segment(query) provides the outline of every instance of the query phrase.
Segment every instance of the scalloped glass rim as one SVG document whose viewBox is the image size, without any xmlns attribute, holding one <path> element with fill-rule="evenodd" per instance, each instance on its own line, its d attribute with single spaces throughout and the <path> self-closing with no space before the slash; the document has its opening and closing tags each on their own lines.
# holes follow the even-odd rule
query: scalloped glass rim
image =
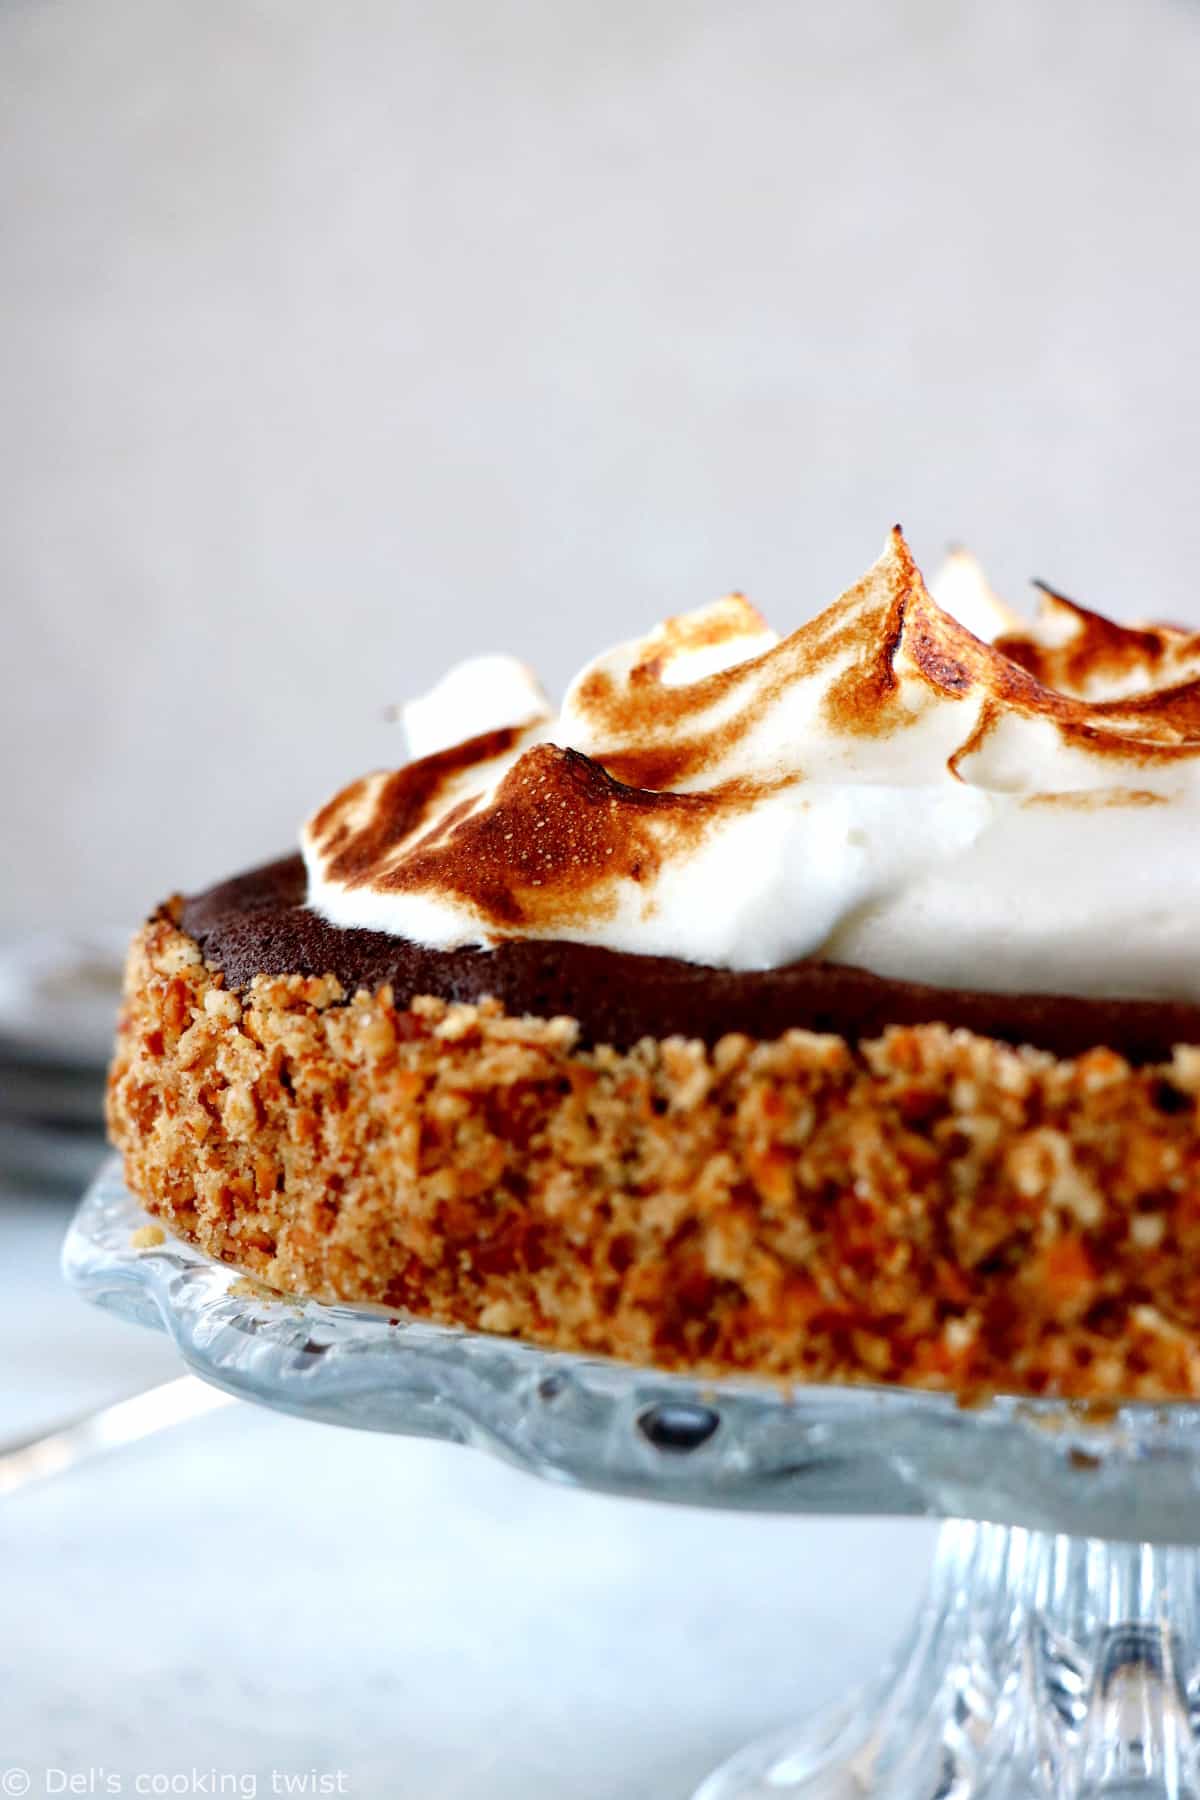
<svg viewBox="0 0 1200 1800">
<path fill-rule="evenodd" d="M 396 1318 L 382 1311 L 275 1296 L 178 1238 L 139 1251 L 130 1239 L 149 1218 L 125 1187 L 115 1158 L 91 1184 L 68 1234 L 63 1253 L 64 1276 L 81 1295 L 127 1319 L 166 1330 L 195 1373 L 240 1397 L 301 1416 L 372 1430 L 439 1437 L 489 1451 L 537 1475 L 599 1490 L 683 1503 L 786 1512 L 964 1517 L 1075 1535 L 1200 1544 L 1200 1404 L 1126 1405 L 1101 1420 L 1058 1402 L 1002 1398 L 965 1410 L 952 1397 L 897 1388 L 779 1387 L 747 1380 L 703 1380 L 537 1348 L 517 1341 Z"/>
</svg>

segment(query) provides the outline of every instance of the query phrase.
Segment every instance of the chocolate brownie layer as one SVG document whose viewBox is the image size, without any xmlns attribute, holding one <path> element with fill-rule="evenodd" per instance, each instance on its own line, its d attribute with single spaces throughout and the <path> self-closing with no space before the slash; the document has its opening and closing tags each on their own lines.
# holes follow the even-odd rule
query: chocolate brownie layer
<svg viewBox="0 0 1200 1800">
<path fill-rule="evenodd" d="M 759 972 L 729 971 L 668 958 L 636 955 L 559 941 L 509 940 L 492 949 L 434 950 L 378 932 L 334 927 L 306 908 L 304 862 L 295 854 L 234 878 L 185 901 L 180 924 L 232 989 L 245 990 L 256 975 L 335 976 L 347 993 L 390 985 L 398 1007 L 423 994 L 469 1004 L 491 995 L 510 1015 L 567 1016 L 579 1022 L 582 1042 L 627 1049 L 645 1037 L 683 1036 L 713 1045 L 731 1031 L 768 1041 L 793 1028 L 837 1035 L 852 1043 L 878 1036 L 890 1026 L 937 1023 L 1070 1057 L 1102 1044 L 1137 1065 L 1169 1058 L 1176 1043 L 1200 1043 L 1200 1007 L 1179 1003 L 943 989 L 879 977 L 860 969 L 810 960 Z"/>
</svg>

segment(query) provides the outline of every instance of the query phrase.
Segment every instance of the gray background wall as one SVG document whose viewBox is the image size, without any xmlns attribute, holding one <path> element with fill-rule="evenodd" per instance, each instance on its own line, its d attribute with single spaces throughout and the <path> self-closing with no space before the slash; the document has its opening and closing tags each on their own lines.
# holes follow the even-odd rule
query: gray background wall
<svg viewBox="0 0 1200 1800">
<path fill-rule="evenodd" d="M 1098 605 L 1199 621 L 1200 323 L 1200 8 L 1191 0 L 866 0 L 818 5 L 659 0 L 601 6 L 571 0 L 0 0 L 0 845 L 0 927 L 136 916 L 171 886 L 196 884 L 288 843 L 300 816 L 350 774 L 400 755 L 382 711 L 470 648 L 513 648 L 558 684 L 586 654 L 660 617 L 740 584 L 785 628 L 856 577 L 899 517 L 928 567 L 952 535 L 977 547 L 1003 587 L 1042 573 Z"/>
</svg>

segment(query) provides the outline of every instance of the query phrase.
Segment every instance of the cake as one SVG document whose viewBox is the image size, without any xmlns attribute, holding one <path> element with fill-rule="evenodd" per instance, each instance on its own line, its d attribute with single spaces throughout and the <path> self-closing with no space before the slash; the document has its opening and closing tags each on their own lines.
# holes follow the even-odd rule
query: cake
<svg viewBox="0 0 1200 1800">
<path fill-rule="evenodd" d="M 740 595 L 666 623 L 588 665 L 554 714 L 530 674 L 506 657 L 469 662 L 406 711 L 411 760 L 350 784 L 306 822 L 299 852 L 157 910 L 132 942 L 108 1117 L 129 1187 L 166 1227 L 276 1289 L 678 1371 L 1111 1399 L 1200 1395 L 1200 854 L 1200 639 L 1172 626 L 1121 627 L 1049 590 L 1033 625 L 1009 612 L 960 553 L 930 594 L 898 529 L 864 579 L 782 640 Z"/>
</svg>

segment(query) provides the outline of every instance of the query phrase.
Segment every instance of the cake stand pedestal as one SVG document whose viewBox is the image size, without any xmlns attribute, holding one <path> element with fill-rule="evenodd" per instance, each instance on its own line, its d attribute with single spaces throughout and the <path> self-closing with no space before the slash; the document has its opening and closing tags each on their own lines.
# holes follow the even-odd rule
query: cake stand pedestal
<svg viewBox="0 0 1200 1800">
<path fill-rule="evenodd" d="M 1200 1800 L 1200 1424 L 1200 1407 L 1131 1405 L 1104 1412 L 1008 1397 L 968 1411 L 946 1397 L 895 1389 L 779 1388 L 743 1381 L 706 1382 L 423 1324 L 366 1308 L 327 1306 L 274 1295 L 174 1238 L 140 1251 L 130 1241 L 147 1219 L 111 1165 L 87 1193 L 63 1249 L 66 1277 L 85 1297 L 128 1318 L 166 1330 L 195 1373 L 238 1396 L 298 1415 L 376 1430 L 435 1436 L 485 1449 L 543 1477 L 611 1492 L 691 1504 L 800 1513 L 923 1514 L 945 1518 L 927 1593 L 907 1646 L 890 1669 L 842 1709 L 749 1747 L 701 1784 L 701 1800 Z"/>
</svg>

